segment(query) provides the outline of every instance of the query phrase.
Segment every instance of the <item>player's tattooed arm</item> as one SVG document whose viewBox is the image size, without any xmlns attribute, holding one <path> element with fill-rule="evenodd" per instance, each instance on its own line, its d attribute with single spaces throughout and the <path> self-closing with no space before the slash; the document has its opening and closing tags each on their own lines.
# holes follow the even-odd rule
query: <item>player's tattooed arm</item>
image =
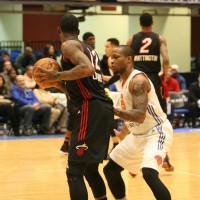
<svg viewBox="0 0 200 200">
<path fill-rule="evenodd" d="M 130 110 L 124 110 L 116 108 L 114 110 L 115 115 L 116 115 L 123 119 L 127 121 L 131 121 L 141 123 L 145 120 L 146 115 L 146 111 L 148 103 L 148 93 L 150 90 L 150 84 L 144 74 L 138 74 L 130 81 L 129 86 L 129 90 L 132 95 L 132 109 Z"/>
<path fill-rule="evenodd" d="M 80 43 L 80 42 L 73 40 L 69 40 L 62 44 L 61 48 L 63 56 L 63 58 L 65 61 L 69 61 L 69 60 L 76 66 L 70 70 L 61 72 L 60 74 L 61 80 L 74 80 L 91 76 L 95 73 L 95 71 L 94 67 L 88 57 L 84 54 L 83 49 Z"/>
</svg>

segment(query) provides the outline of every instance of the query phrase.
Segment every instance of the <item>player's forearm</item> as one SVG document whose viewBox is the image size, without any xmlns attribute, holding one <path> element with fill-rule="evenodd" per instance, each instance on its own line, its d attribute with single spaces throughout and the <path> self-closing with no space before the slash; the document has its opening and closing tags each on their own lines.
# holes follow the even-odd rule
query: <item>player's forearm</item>
<svg viewBox="0 0 200 200">
<path fill-rule="evenodd" d="M 72 69 L 67 71 L 59 72 L 60 76 L 60 79 L 63 80 L 74 80 L 83 78 L 91 76 L 93 76 L 95 72 L 94 68 L 90 68 L 86 65 L 78 65 Z"/>
<path fill-rule="evenodd" d="M 169 61 L 163 61 L 163 65 L 162 63 L 164 76 L 164 81 L 166 81 L 169 69 L 170 68 Z"/>
<path fill-rule="evenodd" d="M 164 74 L 167 74 L 170 66 L 169 63 L 170 62 L 163 62 L 163 70 Z"/>
<path fill-rule="evenodd" d="M 114 108 L 114 114 L 118 116 L 126 121 L 128 121 L 142 123 L 144 122 L 146 116 L 146 112 L 144 112 L 138 109 L 128 110 L 123 110 L 118 108 Z"/>
</svg>

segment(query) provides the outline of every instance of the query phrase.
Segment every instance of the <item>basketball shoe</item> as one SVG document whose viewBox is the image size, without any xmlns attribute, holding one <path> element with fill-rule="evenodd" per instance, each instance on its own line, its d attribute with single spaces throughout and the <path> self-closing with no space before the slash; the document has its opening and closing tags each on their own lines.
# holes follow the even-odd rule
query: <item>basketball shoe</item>
<svg viewBox="0 0 200 200">
<path fill-rule="evenodd" d="M 64 142 L 60 149 L 60 153 L 65 154 L 67 155 L 69 152 L 69 142 L 65 141 Z"/>
<path fill-rule="evenodd" d="M 166 155 L 166 157 L 164 159 L 162 167 L 163 169 L 164 167 L 165 171 L 174 171 L 174 167 L 170 164 L 168 155 Z"/>
</svg>

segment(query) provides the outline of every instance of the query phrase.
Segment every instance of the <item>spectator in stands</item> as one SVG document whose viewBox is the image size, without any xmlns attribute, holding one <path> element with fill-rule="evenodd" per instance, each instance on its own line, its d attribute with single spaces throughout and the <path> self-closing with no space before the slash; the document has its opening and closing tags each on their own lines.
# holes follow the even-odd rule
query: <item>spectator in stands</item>
<svg viewBox="0 0 200 200">
<path fill-rule="evenodd" d="M 20 122 L 19 117 L 18 107 L 14 105 L 11 99 L 11 96 L 9 90 L 5 87 L 5 83 L 4 79 L 2 75 L 0 75 L 0 115 L 7 117 L 7 118 L 10 122 L 10 124 L 13 130 L 15 136 L 20 136 L 19 129 Z"/>
<path fill-rule="evenodd" d="M 192 127 L 197 127 L 196 121 L 196 117 L 199 117 L 200 115 L 200 75 L 199 73 L 196 80 L 198 80 L 194 82 L 189 85 L 188 102 L 188 107 L 190 110 L 190 114 L 192 122 Z"/>
<path fill-rule="evenodd" d="M 169 91 L 174 91 L 179 92 L 180 90 L 180 86 L 178 81 L 174 78 L 172 76 L 173 72 L 172 74 L 172 70 L 171 67 L 168 71 L 167 78 L 166 82 L 168 87 Z"/>
<path fill-rule="evenodd" d="M 9 82 L 8 80 L 7 85 L 8 90 L 12 89 L 11 88 L 15 82 L 15 81 L 17 74 L 16 70 L 14 68 L 10 68 L 12 69 L 8 71 Z"/>
<path fill-rule="evenodd" d="M 84 42 L 89 45 L 94 49 L 95 49 L 95 38 L 94 34 L 90 32 L 87 32 L 83 34 L 83 42 Z"/>
<path fill-rule="evenodd" d="M 51 110 L 50 127 L 52 127 L 56 122 L 56 126 L 55 133 L 63 133 L 62 128 L 62 127 L 66 127 L 67 115 L 67 108 L 63 106 L 63 105 L 59 103 L 57 98 L 53 96 L 51 92 L 47 91 L 44 89 L 43 89 L 37 85 L 36 86 L 35 90 L 34 88 L 34 93 L 38 99 L 41 103 L 42 104 L 47 104 L 51 105 Z M 66 131 L 65 129 L 64 133 Z"/>
<path fill-rule="evenodd" d="M 11 89 L 11 95 L 15 102 L 19 107 L 20 115 L 23 117 L 24 121 L 23 134 L 25 135 L 29 135 L 29 133 L 32 121 L 35 118 L 39 119 L 40 127 L 39 133 L 42 134 L 46 134 L 50 133 L 50 126 L 49 128 L 51 110 L 51 106 L 47 104 L 41 104 L 37 98 L 34 94 L 32 90 L 25 87 L 25 83 L 24 76 L 22 75 L 17 75 L 16 79 L 16 83 Z"/>
<path fill-rule="evenodd" d="M 6 61 L 10 61 L 13 67 L 14 67 L 14 63 L 11 62 L 9 53 L 5 52 L 1 54 L 2 58 L 2 61 L 0 63 L 0 72 L 4 71 L 3 70 L 4 64 Z"/>
<path fill-rule="evenodd" d="M 33 67 L 34 69 L 33 65 L 28 65 L 25 69 L 24 77 L 25 81 L 25 85 L 26 87 L 31 89 L 35 88 L 36 84 L 36 83 L 33 77 Z"/>
<path fill-rule="evenodd" d="M 53 59 L 56 60 L 56 56 L 55 49 L 53 45 L 49 43 L 47 43 L 44 48 L 43 55 L 43 57 L 48 57 Z"/>
<path fill-rule="evenodd" d="M 178 83 L 179 81 L 180 90 L 186 90 L 187 89 L 186 85 L 186 81 L 184 77 L 179 73 L 179 66 L 175 64 L 174 63 L 171 67 L 172 71 L 172 77 L 176 79 L 177 79 Z"/>
<path fill-rule="evenodd" d="M 16 67 L 19 74 L 23 74 L 25 70 L 26 66 L 30 65 L 34 65 L 34 64 L 36 61 L 36 59 L 34 55 L 33 56 L 33 51 L 31 47 L 26 47 L 24 53 L 19 54 L 16 59 L 15 64 Z"/>
<path fill-rule="evenodd" d="M 164 75 L 163 71 L 161 71 L 159 72 L 159 76 L 161 79 L 163 88 L 162 86 L 162 90 L 163 89 L 161 94 L 162 94 L 163 97 L 166 101 L 166 112 L 168 120 L 172 123 L 174 119 L 174 109 L 170 102 L 170 98 L 169 89 L 167 84 L 164 80 Z"/>
<path fill-rule="evenodd" d="M 5 82 L 5 86 L 6 86 L 8 90 L 9 87 L 8 86 L 10 81 L 9 78 L 8 73 L 13 67 L 11 62 L 9 61 L 5 61 L 3 67 L 3 72 L 1 74 L 3 77 Z"/>
</svg>

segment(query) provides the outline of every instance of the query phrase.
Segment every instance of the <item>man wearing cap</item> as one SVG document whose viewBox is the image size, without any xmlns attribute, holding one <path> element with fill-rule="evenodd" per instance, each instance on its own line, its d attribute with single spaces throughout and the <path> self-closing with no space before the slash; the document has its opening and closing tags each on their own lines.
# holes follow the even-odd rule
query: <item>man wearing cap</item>
<svg viewBox="0 0 200 200">
<path fill-rule="evenodd" d="M 187 89 L 186 85 L 186 81 L 184 77 L 179 73 L 179 66 L 177 64 L 173 64 L 171 67 L 172 71 L 172 77 L 176 79 L 178 79 L 176 80 L 180 83 L 179 84 L 181 90 L 186 90 Z"/>
</svg>

